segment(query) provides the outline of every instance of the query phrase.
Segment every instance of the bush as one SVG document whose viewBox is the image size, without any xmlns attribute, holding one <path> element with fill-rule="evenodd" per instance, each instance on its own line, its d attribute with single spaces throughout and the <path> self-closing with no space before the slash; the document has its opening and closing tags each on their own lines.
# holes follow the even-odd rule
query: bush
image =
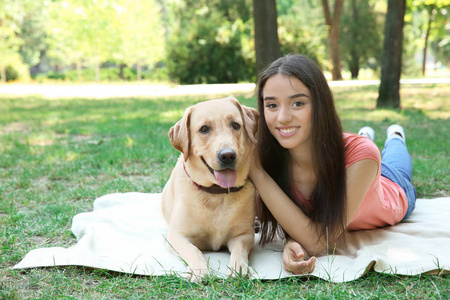
<svg viewBox="0 0 450 300">
<path fill-rule="evenodd" d="M 6 66 L 5 70 L 6 76 L 6 81 L 24 80 L 28 80 L 30 78 L 29 75 L 29 71 L 28 66 L 23 63 L 22 61 L 18 60 L 10 60 L 10 63 Z"/>
<path fill-rule="evenodd" d="M 226 18 L 215 12 L 211 12 L 206 16 L 200 16 L 187 27 L 181 28 L 170 36 L 167 45 L 167 66 L 169 76 L 182 84 L 221 83 L 235 83 L 241 81 L 254 81 L 254 66 L 253 57 L 246 56 L 244 50 L 245 36 L 246 26 L 240 19 L 230 23 Z"/>
<path fill-rule="evenodd" d="M 19 74 L 17 70 L 12 67 L 13 66 L 8 65 L 5 69 L 6 77 L 6 81 L 13 81 L 18 79 L 19 78 Z"/>
</svg>

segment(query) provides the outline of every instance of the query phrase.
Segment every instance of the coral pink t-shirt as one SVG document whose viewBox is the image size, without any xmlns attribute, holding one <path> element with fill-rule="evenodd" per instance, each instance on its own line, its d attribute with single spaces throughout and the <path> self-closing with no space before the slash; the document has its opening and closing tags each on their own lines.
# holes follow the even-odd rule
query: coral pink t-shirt
<svg viewBox="0 0 450 300">
<path fill-rule="evenodd" d="M 345 145 L 345 167 L 347 168 L 353 164 L 364 159 L 372 159 L 377 161 L 378 169 L 376 176 L 355 215 L 350 222 L 347 229 L 350 230 L 372 229 L 396 224 L 401 221 L 406 213 L 408 206 L 406 195 L 402 188 L 398 185 L 385 177 L 381 176 L 381 156 L 378 147 L 368 138 L 354 134 L 344 133 L 343 137 Z M 303 197 L 298 189 L 296 189 L 297 201 L 301 202 L 307 209 L 309 201 Z"/>
</svg>

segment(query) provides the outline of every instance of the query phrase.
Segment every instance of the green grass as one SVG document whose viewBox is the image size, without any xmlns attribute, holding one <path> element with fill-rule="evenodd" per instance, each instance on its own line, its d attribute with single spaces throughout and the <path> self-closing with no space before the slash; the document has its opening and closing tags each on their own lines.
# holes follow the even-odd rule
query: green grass
<svg viewBox="0 0 450 300">
<path fill-rule="evenodd" d="M 92 299 L 149 298 L 360 298 L 373 299 L 412 298 L 450 298 L 450 275 L 399 276 L 379 274 L 372 272 L 355 281 L 337 284 L 314 278 L 292 278 L 273 281 L 262 281 L 239 278 L 222 280 L 214 277 L 202 285 L 186 282 L 175 276 L 159 277 L 143 277 L 79 267 L 44 268 L 20 271 L 8 269 L 21 260 L 28 251 L 35 248 L 59 246 L 66 247 L 77 243 L 69 227 L 75 214 L 92 210 L 92 203 L 97 197 L 113 192 L 160 192 L 170 174 L 179 153 L 170 144 L 167 135 L 169 129 L 182 115 L 186 107 L 207 98 L 201 97 L 110 99 L 47 99 L 35 96 L 25 97 L 12 97 L 0 96 L 0 299 L 51 299 L 55 298 Z M 364 125 L 370 125 L 377 131 L 376 143 L 382 149 L 386 127 L 395 122 L 404 125 L 409 150 L 413 158 L 414 172 L 413 182 L 420 198 L 450 196 L 450 100 L 450 87 L 443 85 L 402 85 L 402 110 L 375 110 L 377 87 L 346 87 L 334 88 L 336 102 L 345 130 L 354 132 Z M 239 97 L 245 105 L 256 106 L 255 98 Z"/>
</svg>

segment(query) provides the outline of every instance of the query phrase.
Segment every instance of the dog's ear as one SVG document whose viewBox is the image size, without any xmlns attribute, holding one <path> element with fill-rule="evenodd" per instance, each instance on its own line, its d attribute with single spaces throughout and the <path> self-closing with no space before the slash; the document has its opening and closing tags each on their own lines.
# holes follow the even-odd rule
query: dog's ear
<svg viewBox="0 0 450 300">
<path fill-rule="evenodd" d="M 186 162 L 189 156 L 190 136 L 190 132 L 189 128 L 190 124 L 190 118 L 194 107 L 190 107 L 186 109 L 186 110 L 182 119 L 181 119 L 170 129 L 169 134 L 170 141 L 174 148 L 183 153 L 184 159 Z"/>
<path fill-rule="evenodd" d="M 240 104 L 236 98 L 230 97 L 236 104 L 239 109 L 240 110 L 246 132 L 250 139 L 254 144 L 257 144 L 256 135 L 256 134 L 258 130 L 258 122 L 260 114 L 259 113 L 256 109 L 249 107 Z"/>
<path fill-rule="evenodd" d="M 241 108 L 243 112 L 244 127 L 251 141 L 255 144 L 257 144 L 256 136 L 258 129 L 258 122 L 260 114 L 259 113 L 256 109 L 242 105 L 241 104 Z"/>
</svg>

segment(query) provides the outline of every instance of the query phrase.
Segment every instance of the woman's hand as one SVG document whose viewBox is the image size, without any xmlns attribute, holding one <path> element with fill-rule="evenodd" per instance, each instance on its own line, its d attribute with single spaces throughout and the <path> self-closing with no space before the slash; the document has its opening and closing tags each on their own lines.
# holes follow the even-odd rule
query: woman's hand
<svg viewBox="0 0 450 300">
<path fill-rule="evenodd" d="M 314 271 L 316 261 L 316 257 L 310 257 L 308 260 L 308 255 L 301 245 L 297 242 L 289 238 L 286 240 L 286 244 L 283 251 L 283 260 L 284 268 L 288 271 L 292 272 L 294 274 L 303 274 L 310 273 Z"/>
</svg>

